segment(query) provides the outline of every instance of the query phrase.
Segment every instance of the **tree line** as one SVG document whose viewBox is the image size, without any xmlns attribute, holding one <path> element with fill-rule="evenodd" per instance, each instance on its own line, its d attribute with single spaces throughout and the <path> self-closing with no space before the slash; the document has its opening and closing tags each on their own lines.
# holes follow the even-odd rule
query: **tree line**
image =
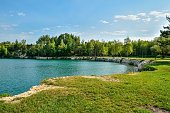
<svg viewBox="0 0 170 113">
<path fill-rule="evenodd" d="M 96 40 L 93 39 L 89 41 L 81 41 L 79 36 L 76 36 L 72 34 L 65 33 L 58 36 L 52 37 L 48 35 L 44 35 L 39 38 L 36 42 L 36 44 L 28 44 L 27 45 L 26 40 L 12 42 L 6 41 L 8 42 L 1 42 L 0 45 L 0 57 L 5 58 L 26 57 L 26 56 L 32 58 L 36 56 L 47 57 L 51 57 L 72 56 L 96 56 L 94 57 L 100 56 L 127 57 L 131 56 L 136 57 L 155 57 L 160 56 L 164 58 L 165 57 L 169 55 L 170 55 L 170 25 L 161 30 L 160 32 L 160 36 L 151 41 L 139 40 L 132 40 L 128 37 L 124 39 L 124 43 L 118 40 L 108 41 L 109 42 Z M 169 22 L 170 22 L 170 18 L 166 17 Z"/>
</svg>

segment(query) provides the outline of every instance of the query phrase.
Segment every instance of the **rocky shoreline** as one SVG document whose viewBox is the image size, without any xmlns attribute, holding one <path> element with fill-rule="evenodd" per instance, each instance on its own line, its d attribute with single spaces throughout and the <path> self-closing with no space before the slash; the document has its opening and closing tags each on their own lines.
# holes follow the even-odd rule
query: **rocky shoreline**
<svg viewBox="0 0 170 113">
<path fill-rule="evenodd" d="M 122 58 L 116 57 L 118 58 L 104 57 L 106 58 L 102 57 L 56 57 L 58 58 L 50 57 L 36 57 L 31 59 L 45 60 L 51 60 L 49 59 L 54 60 L 82 60 L 95 61 L 108 62 L 119 63 L 129 65 L 135 66 L 136 71 L 141 71 L 144 66 L 153 62 L 152 60 L 146 60 L 134 59 Z M 42 85 L 34 86 L 28 91 L 17 95 L 6 97 L 4 97 L 0 98 L 0 101 L 4 101 L 8 103 L 13 103 L 20 102 L 21 99 L 22 101 L 22 98 L 25 98 L 37 93 L 38 92 L 45 90 L 60 88 L 66 88 L 64 87 L 56 86 L 41 84 Z M 119 80 L 117 79 L 110 78 L 103 76 L 82 76 L 80 77 L 89 78 L 94 78 L 99 79 L 105 81 L 119 82 Z M 52 79 L 48 79 L 51 80 L 60 79 L 58 78 L 50 78 Z M 61 80 L 61 78 L 63 79 L 69 77 L 67 76 L 65 77 L 60 77 Z M 25 59 L 29 59 L 31 58 L 23 58 Z"/>
<path fill-rule="evenodd" d="M 133 59 L 126 58 L 116 57 L 80 57 L 76 56 L 70 57 L 37 57 L 39 56 L 31 58 L 27 57 L 21 57 L 24 59 L 30 59 L 45 60 L 82 60 L 95 61 L 110 62 L 123 64 L 130 65 L 135 67 L 134 70 L 135 72 L 140 71 L 144 68 L 144 66 L 153 62 L 153 60 L 149 60 Z"/>
<path fill-rule="evenodd" d="M 128 65 L 134 66 L 134 72 L 136 72 L 141 71 L 144 67 L 144 66 L 153 62 L 155 61 L 153 60 L 149 60 L 135 59 L 135 58 L 133 59 L 129 58 L 113 57 L 88 57 L 90 56 L 86 57 L 73 56 L 69 57 L 38 57 L 40 56 L 32 57 L 23 56 L 21 57 L 14 57 L 15 60 L 16 59 L 29 59 L 44 60 L 84 60 L 93 61 L 106 62 L 110 62 L 123 64 Z M 9 58 L 9 59 L 13 59 L 14 58 Z"/>
</svg>

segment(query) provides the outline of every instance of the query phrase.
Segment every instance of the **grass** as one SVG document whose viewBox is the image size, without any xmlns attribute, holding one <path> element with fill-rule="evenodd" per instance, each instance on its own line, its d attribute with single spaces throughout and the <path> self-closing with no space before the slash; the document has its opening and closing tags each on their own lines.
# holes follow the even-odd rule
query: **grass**
<svg viewBox="0 0 170 113">
<path fill-rule="evenodd" d="M 62 89 L 55 89 L 43 91 L 29 97 L 25 98 L 19 103 L 8 103 L 0 102 L 0 111 L 3 113 L 13 113 L 28 112 L 35 113 L 40 112 L 45 113 L 49 112 L 50 113 L 56 112 L 57 113 L 105 113 L 103 112 L 112 113 L 126 113 L 130 112 L 139 113 L 149 113 L 153 112 L 150 109 L 154 107 L 168 111 L 170 111 L 170 61 L 161 61 L 163 60 L 155 62 L 152 66 L 158 69 L 154 71 L 143 72 L 131 74 L 108 75 L 109 78 L 118 79 L 120 82 L 103 81 L 99 79 L 85 78 L 79 76 L 75 77 L 62 78 L 53 80 L 54 81 L 46 80 L 42 81 L 43 84 L 53 85 L 66 87 Z"/>
<path fill-rule="evenodd" d="M 6 97 L 10 96 L 10 94 L 4 93 L 2 94 L 0 94 L 0 99 L 2 97 Z"/>
</svg>

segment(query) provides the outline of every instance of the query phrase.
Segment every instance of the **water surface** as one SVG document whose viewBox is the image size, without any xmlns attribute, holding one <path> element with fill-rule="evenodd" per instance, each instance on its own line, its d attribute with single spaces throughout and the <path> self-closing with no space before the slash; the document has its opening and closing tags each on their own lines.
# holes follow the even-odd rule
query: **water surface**
<svg viewBox="0 0 170 113">
<path fill-rule="evenodd" d="M 0 93 L 7 93 L 12 94 L 12 95 L 21 93 L 26 91 L 32 87 L 32 86 L 37 85 L 44 79 L 54 77 L 70 76 L 75 75 L 103 75 L 121 73 L 125 73 L 133 70 L 133 67 L 119 64 L 110 62 L 102 62 L 88 61 L 68 60 L 40 60 L 20 59 L 0 59 Z"/>
</svg>

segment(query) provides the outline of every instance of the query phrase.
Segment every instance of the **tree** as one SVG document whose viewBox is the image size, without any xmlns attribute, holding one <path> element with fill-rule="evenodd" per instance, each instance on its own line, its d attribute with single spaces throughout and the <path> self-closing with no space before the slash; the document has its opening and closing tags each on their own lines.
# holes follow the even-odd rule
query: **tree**
<svg viewBox="0 0 170 113">
<path fill-rule="evenodd" d="M 131 41 L 129 37 L 128 36 L 125 40 L 124 38 L 124 52 L 127 57 L 133 52 L 133 46 Z"/>
<path fill-rule="evenodd" d="M 160 37 L 157 38 L 157 42 L 161 49 L 160 55 L 161 53 L 163 59 L 166 55 L 167 55 L 170 50 L 169 48 L 170 42 L 170 25 L 167 26 L 162 28 L 164 28 L 164 30 L 159 31 L 161 32 Z M 165 18 L 169 21 L 170 24 L 170 18 L 168 17 Z"/>
<path fill-rule="evenodd" d="M 116 43 L 117 55 L 121 56 L 122 51 L 123 49 L 123 44 L 121 42 L 117 41 Z"/>
<path fill-rule="evenodd" d="M 142 41 L 141 46 L 142 58 L 147 54 L 147 47 L 148 45 L 147 41 Z"/>
<path fill-rule="evenodd" d="M 39 44 L 45 46 L 50 40 L 50 36 L 48 35 L 45 35 L 41 36 L 38 40 L 37 42 L 36 40 L 36 44 Z"/>
<path fill-rule="evenodd" d="M 112 56 L 116 56 L 118 53 L 116 45 L 116 41 L 112 41 L 114 42 L 110 42 L 109 50 L 111 55 Z"/>
<path fill-rule="evenodd" d="M 155 58 L 155 60 L 157 56 L 161 51 L 161 49 L 159 45 L 155 45 L 151 47 L 151 51 L 154 52 Z"/>
<path fill-rule="evenodd" d="M 101 54 L 103 56 L 107 56 L 108 54 L 108 47 L 103 44 L 102 43 Z"/>
<path fill-rule="evenodd" d="M 46 51 L 46 56 L 49 57 L 47 56 L 54 57 L 56 52 L 55 43 L 54 39 L 51 39 L 51 41 L 47 43 L 46 47 L 45 45 Z"/>
<path fill-rule="evenodd" d="M 0 46 L 0 56 L 4 57 L 7 56 L 8 52 L 7 48 L 4 47 L 4 45 L 2 46 Z"/>
<path fill-rule="evenodd" d="M 67 55 L 66 54 L 65 52 L 67 48 L 67 44 L 66 46 L 64 42 L 63 40 L 64 39 L 62 39 L 59 46 L 58 45 L 58 50 L 59 56 Z"/>
<path fill-rule="evenodd" d="M 161 34 L 160 36 L 162 37 L 169 38 L 170 36 L 170 25 L 166 26 L 163 26 L 164 30 L 160 30 Z M 166 16 L 167 21 L 170 23 L 170 17 Z"/>
<path fill-rule="evenodd" d="M 38 53 L 36 49 L 37 47 L 34 45 L 30 45 L 30 46 L 27 51 L 27 56 L 32 57 L 33 57 L 38 55 L 39 56 L 37 53 Z"/>
<path fill-rule="evenodd" d="M 156 56 L 159 54 L 163 56 L 170 55 L 170 45 L 169 28 L 170 26 L 164 27 L 165 31 L 161 31 L 161 36 L 152 41 L 143 41 L 145 40 L 131 41 L 128 36 L 124 41 L 124 45 L 122 42 L 114 40 L 108 42 L 96 40 L 93 39 L 89 41 L 81 41 L 80 43 L 80 38 L 79 36 L 75 36 L 72 34 L 65 33 L 58 36 L 52 37 L 48 35 L 44 35 L 39 38 L 36 43 L 37 44 L 26 44 L 26 40 L 19 41 L 17 40 L 14 42 L 1 42 L 0 45 L 0 57 L 19 57 L 26 56 L 31 57 L 31 58 L 36 56 L 47 57 L 69 56 L 75 56 L 73 55 L 84 56 L 126 56 L 128 57 L 129 55 L 134 56 L 146 57 L 149 56 Z M 169 17 L 167 17 L 168 21 L 170 21 Z"/>
<path fill-rule="evenodd" d="M 24 54 L 24 57 L 27 51 L 26 40 L 21 40 L 21 52 L 23 56 Z"/>
<path fill-rule="evenodd" d="M 87 52 L 88 56 L 92 56 L 93 54 L 94 48 L 94 44 L 92 40 L 88 42 L 87 42 L 86 46 L 87 44 Z"/>
<path fill-rule="evenodd" d="M 97 41 L 94 41 L 94 49 L 95 57 L 100 56 L 101 51 L 100 50 L 102 45 L 101 44 L 99 40 L 95 40 Z"/>
</svg>

